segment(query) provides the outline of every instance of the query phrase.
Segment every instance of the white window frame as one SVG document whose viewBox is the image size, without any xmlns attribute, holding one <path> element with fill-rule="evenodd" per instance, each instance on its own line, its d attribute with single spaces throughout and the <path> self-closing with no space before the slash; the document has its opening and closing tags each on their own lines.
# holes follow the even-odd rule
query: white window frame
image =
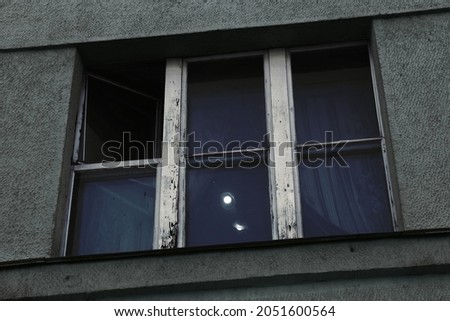
<svg viewBox="0 0 450 321">
<path fill-rule="evenodd" d="M 236 58 L 252 56 L 262 56 L 264 61 L 264 73 L 267 131 L 270 141 L 269 154 L 274 166 L 268 166 L 270 202 L 272 222 L 272 240 L 303 238 L 301 204 L 300 198 L 301 192 L 298 171 L 297 160 L 295 156 L 296 143 L 295 122 L 291 67 L 291 52 L 322 50 L 365 45 L 368 51 L 374 98 L 380 137 L 375 138 L 380 141 L 385 170 L 387 188 L 394 232 L 399 230 L 391 179 L 379 97 L 372 53 L 367 42 L 353 42 L 342 44 L 296 48 L 278 48 L 262 51 L 189 58 L 169 58 L 166 62 L 162 148 L 162 158 L 158 159 L 126 162 L 132 167 L 147 162 L 157 165 L 157 173 L 155 203 L 155 220 L 153 240 L 153 249 L 165 249 L 185 246 L 185 209 L 187 150 L 186 142 L 187 136 L 187 84 L 188 64 L 192 62 Z M 96 170 L 98 164 L 72 166 L 71 189 L 67 208 L 62 255 L 66 254 L 71 205 L 75 172 L 85 170 Z M 86 93 L 83 93 L 77 124 L 77 140 L 83 117 L 83 109 Z M 73 155 L 78 153 L 77 144 Z"/>
<path fill-rule="evenodd" d="M 156 165 L 156 175 L 155 208 L 156 210 L 157 195 L 160 195 L 160 177 L 162 158 L 157 158 L 147 159 L 131 160 L 116 162 L 109 162 L 107 167 L 102 163 L 84 163 L 79 160 L 81 155 L 85 156 L 86 124 L 86 117 L 88 110 L 87 102 L 88 92 L 88 77 L 92 77 L 108 83 L 131 92 L 133 92 L 151 99 L 155 99 L 146 94 L 115 82 L 93 74 L 87 74 L 84 78 L 84 85 L 82 89 L 79 106 L 75 131 L 75 138 L 69 182 L 69 193 L 66 208 L 66 215 L 64 223 L 64 227 L 62 243 L 60 249 L 61 256 L 66 256 L 68 247 L 73 197 L 75 190 L 75 176 L 84 172 L 95 172 L 112 170 L 122 168 L 130 169 L 155 167 Z M 155 213 L 155 225 L 156 221 L 156 211 Z M 150 171 L 155 171 L 154 168 Z"/>
<path fill-rule="evenodd" d="M 394 194 L 386 144 L 386 139 L 382 114 L 381 109 L 380 98 L 377 85 L 378 84 L 375 67 L 373 54 L 369 43 L 364 41 L 360 41 L 358 42 L 351 42 L 335 44 L 297 47 L 286 49 L 288 76 L 289 99 L 290 105 L 294 106 L 293 93 L 293 89 L 291 67 L 291 53 L 310 51 L 327 50 L 340 48 L 365 46 L 368 53 L 373 95 L 376 112 L 378 129 L 380 136 L 375 138 L 361 139 L 353 139 L 328 142 L 328 144 L 335 145 L 343 142 L 350 143 L 375 141 L 379 141 L 383 160 L 386 184 L 388 195 L 389 206 L 391 213 L 393 231 L 400 231 L 400 226 L 395 205 L 396 203 Z M 299 189 L 297 195 L 300 199 L 300 188 L 299 175 L 296 174 L 296 185 Z M 292 128 L 292 141 L 296 140 L 295 123 Z M 291 107 L 291 120 L 295 121 L 295 109 Z M 298 214 L 301 218 L 301 210 L 299 210 Z M 306 144 L 302 146 L 307 146 Z M 296 145 L 297 147 L 301 145 Z"/>
</svg>

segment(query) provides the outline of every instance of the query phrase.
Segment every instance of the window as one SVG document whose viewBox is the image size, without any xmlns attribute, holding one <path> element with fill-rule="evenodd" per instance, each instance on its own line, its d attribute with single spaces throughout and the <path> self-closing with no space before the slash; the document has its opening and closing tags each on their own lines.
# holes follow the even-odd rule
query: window
<svg viewBox="0 0 450 321">
<path fill-rule="evenodd" d="M 292 80 L 292 87 L 295 110 L 296 150 L 299 154 L 300 165 L 299 170 L 303 233 L 305 237 L 383 232 L 388 232 L 393 230 L 382 152 L 382 136 L 379 129 L 373 91 L 369 58 L 366 45 L 326 50 L 291 52 Z"/>
<path fill-rule="evenodd" d="M 87 76 L 86 97 L 79 116 L 79 132 L 74 155 L 73 175 L 74 179 L 66 255 L 75 255 L 252 242 L 303 237 L 389 232 L 395 229 L 395 217 L 386 158 L 383 129 L 381 125 L 368 46 L 360 43 L 325 48 L 275 49 L 252 53 L 183 59 L 173 58 L 166 61 L 165 72 L 145 76 L 149 70 L 125 73 L 107 73 L 107 77 Z"/>
<path fill-rule="evenodd" d="M 186 178 L 186 232 L 185 236 L 186 246 L 207 245 L 270 240 L 272 236 L 271 226 L 268 170 L 263 159 L 266 150 L 264 140 L 266 131 L 263 55 L 242 58 L 187 62 L 187 126 L 188 138 Z M 250 153 L 245 151 L 251 149 Z"/>
<path fill-rule="evenodd" d="M 156 179 L 156 166 L 159 161 L 161 134 L 162 98 L 156 87 L 145 91 L 119 83 L 113 80 L 88 73 L 86 80 L 83 104 L 80 109 L 77 127 L 77 140 L 73 158 L 73 194 L 71 202 L 71 212 L 66 255 L 80 255 L 149 250 L 153 248 L 153 234 L 155 217 Z M 164 84 L 164 73 L 158 81 Z M 122 74 L 120 79 L 126 82 L 126 78 Z"/>
</svg>

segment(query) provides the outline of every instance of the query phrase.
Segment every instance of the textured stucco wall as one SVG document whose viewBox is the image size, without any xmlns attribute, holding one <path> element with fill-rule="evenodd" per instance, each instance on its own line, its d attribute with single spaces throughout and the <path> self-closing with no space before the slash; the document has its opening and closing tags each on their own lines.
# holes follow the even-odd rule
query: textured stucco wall
<svg viewBox="0 0 450 321">
<path fill-rule="evenodd" d="M 267 0 L 263 1 L 249 0 L 192 0 L 188 1 L 158 0 L 149 1 L 145 0 L 98 0 L 94 1 L 72 0 L 61 0 L 57 1 L 41 0 L 30 1 L 24 0 L 1 0 L 0 5 L 0 20 L 2 24 L 0 31 L 0 49 L 78 43 L 84 42 L 159 36 L 262 26 L 289 24 L 395 14 L 418 11 L 446 8 L 450 7 L 450 0 L 314 0 Z"/>
<path fill-rule="evenodd" d="M 71 95 L 76 57 L 76 49 L 50 50 L 0 53 L 1 74 L 0 99 L 0 138 L 1 142 L 0 165 L 1 194 L 0 199 L 0 261 L 4 261 L 47 256 L 51 256 L 56 214 L 60 215 L 65 202 L 60 194 L 65 189 L 62 166 L 68 159 L 67 139 L 72 134 L 67 124 L 71 102 Z"/>
<path fill-rule="evenodd" d="M 275 300 L 290 301 L 304 301 L 317 300 L 324 301 L 349 300 L 450 300 L 450 275 L 432 274 L 431 275 L 397 276 L 370 278 L 360 278 L 338 279 L 330 281 L 314 282 L 307 282 L 295 284 L 275 286 L 246 287 L 227 289 L 220 289 L 204 291 L 176 292 L 168 292 L 146 295 L 132 295 L 115 297 L 109 296 L 99 298 L 103 300 L 140 300 L 145 301 L 166 300 L 254 300 L 271 301 Z"/>
<path fill-rule="evenodd" d="M 450 227 L 450 149 L 450 14 L 446 13 L 376 20 L 373 24 L 381 74 L 391 141 L 403 221 L 405 230 Z"/>
</svg>

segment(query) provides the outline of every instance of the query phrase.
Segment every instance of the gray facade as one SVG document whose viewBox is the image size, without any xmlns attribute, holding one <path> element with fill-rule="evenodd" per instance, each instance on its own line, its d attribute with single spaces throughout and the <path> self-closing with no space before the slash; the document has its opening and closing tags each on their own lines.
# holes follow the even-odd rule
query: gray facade
<svg viewBox="0 0 450 321">
<path fill-rule="evenodd" d="M 95 299 L 258 299 L 306 300 L 369 299 L 427 300 L 450 299 L 450 190 L 447 185 L 450 180 L 450 36 L 450 0 L 408 1 L 307 0 L 247 1 L 91 1 L 7 1 L 0 2 L 0 61 L 1 65 L 0 128 L 1 145 L 0 162 L 1 191 L 0 202 L 0 299 L 46 298 Z M 201 250 L 177 249 L 130 255 L 125 254 L 98 258 L 60 258 L 63 228 L 65 223 L 75 125 L 84 70 L 121 62 L 141 62 L 150 59 L 199 56 L 283 47 L 297 47 L 367 40 L 375 59 L 380 101 L 400 231 L 390 235 L 334 238 L 326 240 L 291 240 L 252 247 L 231 246 L 226 248 Z"/>
</svg>

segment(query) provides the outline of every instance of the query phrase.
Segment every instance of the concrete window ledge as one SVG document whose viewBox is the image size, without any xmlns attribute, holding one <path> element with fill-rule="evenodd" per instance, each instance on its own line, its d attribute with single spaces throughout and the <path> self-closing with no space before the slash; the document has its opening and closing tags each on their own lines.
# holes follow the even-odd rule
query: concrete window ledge
<svg viewBox="0 0 450 321">
<path fill-rule="evenodd" d="M 347 291 L 354 294 L 353 299 L 377 299 L 372 290 L 371 295 L 359 296 L 356 288 L 369 294 L 371 285 L 386 284 L 396 288 L 404 288 L 410 281 L 411 276 L 416 288 L 437 287 L 428 289 L 432 296 L 422 292 L 422 296 L 391 296 L 385 292 L 381 299 L 450 299 L 450 252 L 448 246 L 450 242 L 450 229 L 443 230 L 404 232 L 391 234 L 294 240 L 232 246 L 166 250 L 115 255 L 40 259 L 0 263 L 0 299 L 146 299 L 210 299 L 352 299 L 352 297 L 338 297 Z M 339 289 L 324 295 L 326 284 Z M 309 293 L 302 290 L 307 285 Z M 277 291 L 284 294 L 276 297 Z M 390 279 L 397 279 L 393 284 Z"/>
</svg>

